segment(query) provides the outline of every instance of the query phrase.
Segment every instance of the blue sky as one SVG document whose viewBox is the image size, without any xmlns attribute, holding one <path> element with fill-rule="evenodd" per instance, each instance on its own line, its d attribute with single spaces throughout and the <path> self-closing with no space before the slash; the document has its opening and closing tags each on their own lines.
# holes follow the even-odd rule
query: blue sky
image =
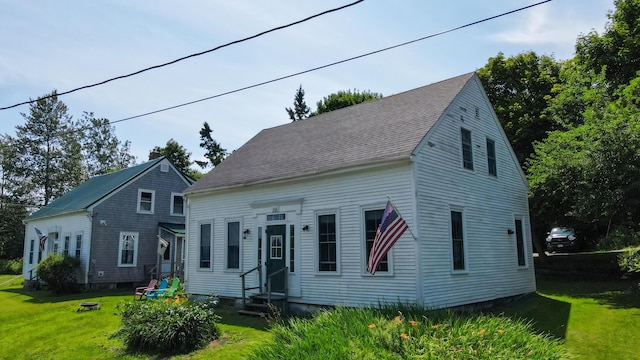
<svg viewBox="0 0 640 360">
<path fill-rule="evenodd" d="M 352 2 L 332 0 L 321 1 L 293 0 L 274 1 L 254 0 L 237 1 L 207 0 L 180 2 L 163 0 L 45 1 L 0 0 L 0 108 L 50 93 L 54 88 L 60 92 L 125 74 L 218 46 Z M 370 90 L 387 96 L 476 70 L 499 52 L 508 56 L 531 50 L 560 59 L 572 58 L 576 37 L 594 30 L 601 33 L 607 21 L 606 12 L 613 9 L 613 0 L 555 0 L 531 9 L 379 54 L 274 83 L 173 110 L 116 124 L 116 133 L 120 140 L 130 140 L 138 162 L 146 161 L 149 151 L 173 138 L 189 150 L 193 159 L 202 159 L 198 133 L 205 120 L 212 126 L 214 138 L 229 150 L 235 150 L 262 129 L 288 123 L 285 107 L 292 106 L 295 90 L 302 84 L 307 104 L 314 110 L 317 100 L 333 92 L 349 89 Z M 113 121 L 218 94 L 330 63 L 456 27 L 538 2 L 505 0 L 415 0 L 397 1 L 367 0 L 362 3 L 259 38 L 132 77 L 60 97 L 75 118 L 87 110 Z M 20 112 L 28 113 L 28 105 L 0 112 L 0 133 L 15 134 L 15 126 L 24 122 Z"/>
</svg>

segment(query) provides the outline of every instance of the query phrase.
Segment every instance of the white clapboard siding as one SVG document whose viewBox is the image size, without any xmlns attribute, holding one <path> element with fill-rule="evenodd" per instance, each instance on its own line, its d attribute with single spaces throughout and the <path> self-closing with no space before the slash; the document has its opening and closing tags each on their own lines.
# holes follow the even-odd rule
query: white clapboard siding
<svg viewBox="0 0 640 360">
<path fill-rule="evenodd" d="M 392 250 L 393 262 L 393 276 L 379 274 L 373 277 L 364 272 L 363 233 L 363 207 L 384 208 L 388 194 L 392 197 L 397 207 L 408 214 L 404 216 L 411 227 L 415 226 L 411 212 L 413 204 L 413 188 L 410 164 L 407 162 L 401 165 L 337 176 L 329 176 L 312 180 L 302 180 L 279 185 L 257 186 L 237 191 L 229 191 L 214 195 L 193 197 L 189 198 L 188 241 L 188 255 L 189 259 L 187 291 L 195 293 L 215 293 L 222 296 L 241 297 L 241 283 L 237 272 L 224 271 L 224 218 L 242 218 L 243 228 L 251 228 L 251 234 L 242 243 L 243 272 L 255 266 L 257 257 L 256 225 L 249 204 L 253 202 L 282 198 L 298 197 L 303 199 L 296 229 L 308 224 L 312 230 L 306 232 L 299 231 L 296 235 L 296 247 L 300 250 L 295 262 L 300 278 L 300 296 L 292 298 L 291 301 L 310 304 L 346 305 L 374 304 L 379 302 L 416 301 L 415 242 L 408 233 L 403 236 Z M 339 236 L 339 272 L 329 274 L 316 272 L 316 214 L 336 211 Z M 196 268 L 198 256 L 198 223 L 214 218 L 214 244 L 213 271 L 201 271 Z"/>
<path fill-rule="evenodd" d="M 431 145 L 423 146 L 416 160 L 418 215 L 420 220 L 422 288 L 425 305 L 439 307 L 452 306 L 495 299 L 535 291 L 527 197 L 527 187 L 502 130 L 480 87 L 480 83 L 474 78 L 465 87 L 440 121 L 432 130 L 427 138 Z M 452 255 L 450 213 L 452 206 L 463 210 L 465 251 L 467 256 L 467 272 L 463 274 L 452 274 Z M 518 268 L 515 235 L 507 235 L 507 229 L 515 230 L 515 216 L 522 216 L 527 266 Z M 474 166 L 473 172 L 462 167 L 461 127 L 471 130 Z M 495 141 L 498 177 L 489 175 L 486 150 L 486 137 Z M 479 108 L 479 119 L 475 114 L 475 107 Z"/>
<path fill-rule="evenodd" d="M 25 257 L 23 263 L 23 276 L 25 280 L 29 280 L 29 272 L 37 266 L 37 262 L 39 247 L 39 239 L 35 229 L 36 227 L 48 236 L 48 230 L 57 227 L 59 232 L 60 253 L 64 244 L 64 234 L 71 234 L 69 254 L 74 256 L 76 248 L 76 239 L 75 237 L 78 233 L 83 235 L 81 254 L 81 265 L 79 279 L 84 282 L 85 275 L 88 263 L 89 240 L 91 233 L 91 219 L 86 212 L 77 212 L 79 213 L 40 219 L 27 222 L 25 226 L 25 236 L 24 251 Z M 29 264 L 29 259 L 30 243 L 34 239 L 34 252 L 33 263 Z M 49 248 L 49 242 L 52 240 L 47 240 L 46 250 Z M 48 254 L 44 251 L 43 258 Z"/>
</svg>

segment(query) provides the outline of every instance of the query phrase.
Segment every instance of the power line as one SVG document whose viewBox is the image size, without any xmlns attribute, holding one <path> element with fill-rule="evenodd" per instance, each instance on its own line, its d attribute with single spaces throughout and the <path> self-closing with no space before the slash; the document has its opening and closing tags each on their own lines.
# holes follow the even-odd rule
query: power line
<svg viewBox="0 0 640 360">
<path fill-rule="evenodd" d="M 276 27 L 248 37 L 230 42 L 202 52 L 192 54 L 161 64 L 145 68 L 141 70 L 125 75 L 115 77 L 96 83 L 79 87 L 71 90 L 57 93 L 57 96 L 61 96 L 81 90 L 102 85 L 113 81 L 126 78 L 140 74 L 144 72 L 174 64 L 181 61 L 194 57 L 203 55 L 236 44 L 250 40 L 272 32 L 290 27 L 330 13 L 334 12 L 353 6 L 364 1 L 365 0 L 359 0 L 352 3 L 339 7 L 328 10 L 288 24 Z M 38 101 L 29 99 L 31 100 L 18 103 L 10 106 L 0 107 L 0 110 L 5 110 L 32 103 Z M 46 99 L 56 95 L 47 95 L 39 98 L 40 99 Z"/>
<path fill-rule="evenodd" d="M 540 2 L 513 10 L 507 12 L 446 30 L 435 33 L 412 40 L 363 54 L 338 61 L 280 77 L 269 80 L 211 96 L 164 108 L 141 114 L 113 121 L 108 124 L 114 124 L 154 114 L 182 107 L 228 95 L 283 80 L 322 69 L 387 51 L 417 42 L 438 36 L 472 26 L 531 8 L 553 1 L 551 0 L 545 0 Z"/>
</svg>

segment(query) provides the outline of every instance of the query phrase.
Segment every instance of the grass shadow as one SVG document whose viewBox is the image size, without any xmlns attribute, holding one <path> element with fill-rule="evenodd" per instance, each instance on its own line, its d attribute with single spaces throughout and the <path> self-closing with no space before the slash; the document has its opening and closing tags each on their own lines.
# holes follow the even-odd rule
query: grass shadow
<svg viewBox="0 0 640 360">
<path fill-rule="evenodd" d="M 244 316 L 239 314 L 235 308 L 225 307 L 217 307 L 215 313 L 221 317 L 219 323 L 227 325 L 252 328 L 258 330 L 265 331 L 269 329 L 272 324 L 267 319 L 259 317 Z"/>
<path fill-rule="evenodd" d="M 577 298 L 588 298 L 596 300 L 600 304 L 619 309 L 636 308 L 640 308 L 640 291 L 638 279 L 626 279 L 603 281 L 578 281 L 567 279 L 558 280 L 538 279 L 537 283 L 539 291 L 545 294 L 556 296 L 563 296 Z"/>
<path fill-rule="evenodd" d="M 527 295 L 515 302 L 514 302 L 492 308 L 488 311 L 493 314 L 501 314 L 510 318 L 521 319 L 530 322 L 533 328 L 540 333 L 548 334 L 559 339 L 565 339 L 569 319 L 571 310 L 571 304 L 566 302 L 555 300 L 536 293 Z"/>
<path fill-rule="evenodd" d="M 36 290 L 21 288 L 15 288 L 0 289 L 0 292 L 11 293 L 28 297 L 24 301 L 28 303 L 37 303 L 35 304 L 64 302 L 72 300 L 76 300 L 80 301 L 89 299 L 100 298 L 115 296 L 122 297 L 120 296 L 131 294 L 133 300 L 133 291 L 117 290 L 80 291 L 72 294 L 54 294 L 50 291 L 44 290 Z"/>
</svg>

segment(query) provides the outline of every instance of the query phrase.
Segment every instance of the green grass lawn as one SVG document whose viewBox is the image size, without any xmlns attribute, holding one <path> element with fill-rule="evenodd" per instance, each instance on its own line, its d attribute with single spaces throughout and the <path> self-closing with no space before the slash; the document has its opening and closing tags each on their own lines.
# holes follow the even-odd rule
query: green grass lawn
<svg viewBox="0 0 640 360">
<path fill-rule="evenodd" d="M 133 300 L 133 291 L 113 291 L 91 292 L 60 296 L 53 296 L 47 291 L 26 290 L 22 288 L 22 279 L 18 279 L 10 283 L 2 284 L 16 276 L 0 274 L 0 303 L 2 307 L 0 314 L 0 359 L 146 359 L 153 358 L 143 354 L 128 354 L 121 340 L 109 337 L 120 327 L 120 317 L 116 312 L 116 305 L 121 302 Z M 267 323 L 262 319 L 240 317 L 231 309 L 219 309 L 218 313 L 222 318 L 219 324 L 219 329 L 222 333 L 221 338 L 205 349 L 189 355 L 174 357 L 176 359 L 241 359 L 246 357 L 256 345 L 268 339 Z M 94 301 L 100 303 L 101 309 L 96 311 L 78 311 L 79 302 Z"/>
<path fill-rule="evenodd" d="M 48 291 L 23 290 L 21 278 L 6 284 L 14 275 L 0 275 L 0 354 L 0 359 L 156 359 L 143 354 L 127 354 L 121 340 L 110 338 L 120 325 L 120 318 L 116 311 L 116 304 L 125 301 L 132 301 L 132 291 L 115 291 L 91 292 L 53 297 Z M 535 328 L 564 341 L 567 351 L 577 359 L 640 359 L 640 292 L 637 288 L 637 281 L 616 281 L 602 282 L 539 280 L 537 293 L 493 310 L 508 316 L 515 316 L 531 320 Z M 190 354 L 172 357 L 175 359 L 242 359 L 247 357 L 256 347 L 270 340 L 271 335 L 267 330 L 268 324 L 262 319 L 239 317 L 232 309 L 218 309 L 222 319 L 219 326 L 223 336 L 205 349 Z M 84 301 L 100 302 L 101 310 L 77 312 L 80 303 Z"/>
<path fill-rule="evenodd" d="M 637 286 L 638 280 L 616 281 L 602 281 L 538 280 L 538 293 L 497 309 L 496 311 L 529 319 L 539 331 L 547 332 L 564 341 L 569 353 L 577 359 L 640 359 L 640 292 Z"/>
</svg>

